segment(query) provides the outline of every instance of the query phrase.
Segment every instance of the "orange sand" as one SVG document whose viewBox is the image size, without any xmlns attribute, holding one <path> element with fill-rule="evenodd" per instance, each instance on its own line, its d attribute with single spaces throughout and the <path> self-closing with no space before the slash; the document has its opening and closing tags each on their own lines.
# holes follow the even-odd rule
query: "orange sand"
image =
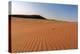
<svg viewBox="0 0 80 54">
<path fill-rule="evenodd" d="M 11 48 L 12 52 L 22 52 L 37 51 L 41 51 L 54 50 L 69 49 L 76 49 L 78 47 L 77 44 L 77 38 L 78 34 L 76 33 L 78 33 L 77 29 L 78 25 L 77 22 L 67 22 L 59 21 L 45 20 L 34 19 L 30 19 L 18 18 L 12 17 L 11 24 L 11 42 L 12 40 L 11 45 L 12 47 Z"/>
</svg>

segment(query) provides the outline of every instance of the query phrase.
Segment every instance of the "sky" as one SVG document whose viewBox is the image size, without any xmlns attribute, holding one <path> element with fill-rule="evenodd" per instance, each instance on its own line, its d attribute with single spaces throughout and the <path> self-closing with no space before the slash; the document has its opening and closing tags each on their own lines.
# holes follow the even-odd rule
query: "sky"
<svg viewBox="0 0 80 54">
<path fill-rule="evenodd" d="M 53 19 L 67 21 L 77 21 L 78 17 L 78 6 L 76 5 L 71 5 L 61 4 L 47 3 L 39 3 L 31 2 L 17 1 L 12 1 L 12 7 L 11 5 L 12 10 L 11 8 L 11 14 L 17 14 L 21 15 L 19 14 L 24 15 L 40 15 L 48 19 Z"/>
</svg>

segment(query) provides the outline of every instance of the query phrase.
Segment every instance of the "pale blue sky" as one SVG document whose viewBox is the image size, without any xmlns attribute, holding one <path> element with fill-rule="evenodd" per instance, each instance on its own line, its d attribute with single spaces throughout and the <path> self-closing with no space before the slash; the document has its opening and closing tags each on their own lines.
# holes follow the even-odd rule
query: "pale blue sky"
<svg viewBox="0 0 80 54">
<path fill-rule="evenodd" d="M 78 15 L 77 17 L 78 13 L 78 6 L 76 5 L 71 5 L 57 4 L 43 3 L 35 3 L 29 2 L 25 2 L 19 1 L 21 2 L 17 1 L 13 1 L 12 4 L 12 12 L 11 10 L 12 14 L 21 14 L 28 15 L 32 15 L 37 14 L 35 15 L 40 15 L 47 18 L 48 19 L 54 19 L 58 20 L 71 21 L 77 21 Z"/>
</svg>

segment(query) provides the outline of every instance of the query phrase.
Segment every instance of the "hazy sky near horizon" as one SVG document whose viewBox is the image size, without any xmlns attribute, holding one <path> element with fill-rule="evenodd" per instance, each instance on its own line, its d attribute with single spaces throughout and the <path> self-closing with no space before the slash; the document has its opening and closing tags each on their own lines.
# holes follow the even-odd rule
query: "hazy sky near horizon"
<svg viewBox="0 0 80 54">
<path fill-rule="evenodd" d="M 72 21 L 77 21 L 78 17 L 78 6 L 76 5 L 72 5 L 58 4 L 44 3 L 40 3 L 28 2 L 16 1 L 12 1 L 12 7 L 11 14 L 18 14 L 31 15 L 40 15 L 47 18 L 48 19 L 54 19 L 59 20 Z"/>
</svg>

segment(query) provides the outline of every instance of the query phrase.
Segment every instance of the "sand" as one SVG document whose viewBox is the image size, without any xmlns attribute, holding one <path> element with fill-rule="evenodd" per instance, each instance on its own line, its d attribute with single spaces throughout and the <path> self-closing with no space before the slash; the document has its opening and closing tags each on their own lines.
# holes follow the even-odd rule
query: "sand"
<svg viewBox="0 0 80 54">
<path fill-rule="evenodd" d="M 39 51 L 58 50 L 72 49 L 76 49 L 78 47 L 77 44 L 77 39 L 78 33 L 77 35 L 78 31 L 77 32 L 78 23 L 76 22 L 72 22 L 58 21 L 47 20 L 33 19 L 28 19 L 20 18 L 12 17 L 11 22 L 11 51 L 14 52 L 24 52 Z"/>
</svg>

